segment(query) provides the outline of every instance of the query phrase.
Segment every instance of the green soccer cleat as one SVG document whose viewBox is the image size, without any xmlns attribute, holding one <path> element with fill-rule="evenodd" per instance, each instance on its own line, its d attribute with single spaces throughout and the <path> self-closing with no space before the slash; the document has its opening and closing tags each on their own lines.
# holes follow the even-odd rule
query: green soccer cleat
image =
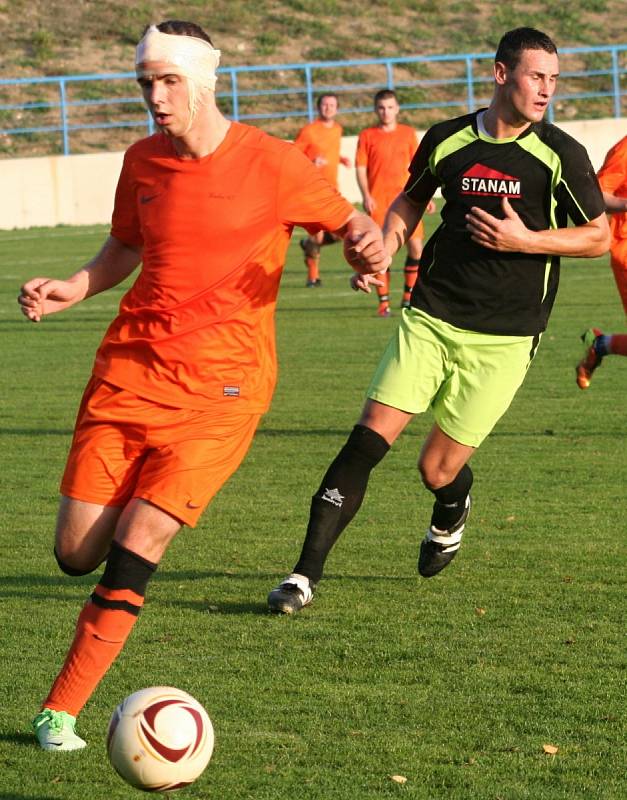
<svg viewBox="0 0 627 800">
<path fill-rule="evenodd" d="M 32 721 L 33 730 L 42 749 L 48 751 L 67 751 L 83 749 L 87 743 L 75 733 L 76 718 L 66 712 L 44 708 Z"/>
</svg>

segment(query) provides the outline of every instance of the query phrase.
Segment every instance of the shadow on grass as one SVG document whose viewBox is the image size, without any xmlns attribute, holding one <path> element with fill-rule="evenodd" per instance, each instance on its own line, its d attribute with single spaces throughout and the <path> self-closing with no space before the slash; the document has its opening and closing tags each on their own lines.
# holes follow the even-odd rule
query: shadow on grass
<svg viewBox="0 0 627 800">
<path fill-rule="evenodd" d="M 278 437 L 283 436 L 293 438 L 304 438 L 312 436 L 325 436 L 334 437 L 343 436 L 347 437 L 350 432 L 349 427 L 340 429 L 336 429 L 325 427 L 317 429 L 312 427 L 305 429 L 287 429 L 265 428 L 261 427 L 255 434 L 256 438 L 265 436 L 270 437 Z M 358 409 L 355 410 L 357 415 Z"/>
<path fill-rule="evenodd" d="M 21 746 L 33 747 L 35 744 L 35 739 L 33 735 L 28 733 L 2 733 L 0 736 L 0 741 L 7 742 Z M 1 793 L 0 793 L 0 798 L 7 796 Z"/>
<path fill-rule="evenodd" d="M 42 600 L 48 603 L 84 602 L 96 581 L 93 575 L 72 579 L 40 575 L 0 576 L 0 598 L 21 598 L 31 602 Z M 245 602 L 213 600 L 205 596 L 197 600 L 185 600 L 172 597 L 151 601 L 151 606 L 174 606 L 209 615 L 265 615 L 269 613 L 265 598 L 266 592 L 264 588 L 260 602 Z M 238 583 L 262 580 L 266 585 L 267 592 L 274 587 L 283 573 L 279 571 L 270 573 L 218 571 L 175 571 L 169 572 L 157 573 L 152 581 L 163 583 L 168 582 L 194 581 L 226 578 Z M 392 575 L 362 575 L 332 574 L 325 576 L 325 582 L 330 583 L 337 580 L 347 583 L 354 582 L 365 583 L 398 582 L 400 577 Z M 32 590 L 38 586 L 48 589 L 40 592 Z M 232 594 L 242 596 L 235 587 Z M 50 591 L 56 587 L 61 591 Z"/>
<path fill-rule="evenodd" d="M 58 798 L 54 798 L 49 795 L 39 795 L 35 796 L 31 795 L 25 795 L 14 793 L 16 792 L 7 793 L 0 791 L 0 800 L 58 800 Z"/>
<path fill-rule="evenodd" d="M 168 605 L 174 605 L 180 608 L 186 608 L 193 611 L 211 616 L 230 615 L 252 615 L 257 616 L 270 614 L 266 603 L 248 603 L 226 602 L 217 601 L 216 604 L 206 600 L 198 601 L 173 600 L 175 601 L 168 601 Z"/>
<path fill-rule="evenodd" d="M 253 579 L 275 581 L 283 576 L 285 569 L 271 572 L 245 571 L 235 572 L 231 570 L 215 571 L 180 570 L 157 572 L 151 582 L 204 580 L 214 578 L 218 579 L 227 578 L 236 581 L 249 581 Z M 101 571 L 97 570 L 89 575 L 72 578 L 62 575 L 56 576 L 29 574 L 31 575 L 0 576 L 0 587 L 18 587 L 26 590 L 34 585 L 57 586 L 64 588 L 91 586 L 99 576 Z M 379 575 L 349 574 L 324 574 L 325 583 L 336 580 L 347 581 L 373 582 L 386 581 L 398 581 L 403 576 L 393 575 Z"/>
</svg>

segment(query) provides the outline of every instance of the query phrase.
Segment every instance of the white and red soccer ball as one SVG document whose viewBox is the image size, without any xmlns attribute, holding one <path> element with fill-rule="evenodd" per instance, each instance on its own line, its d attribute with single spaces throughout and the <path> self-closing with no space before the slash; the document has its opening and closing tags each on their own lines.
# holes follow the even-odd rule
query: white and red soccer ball
<svg viewBox="0 0 627 800">
<path fill-rule="evenodd" d="M 123 700 L 113 713 L 108 730 L 107 749 L 110 762 L 119 775 L 132 786 L 145 791 L 171 791 L 189 785 L 199 777 L 206 767 L 212 755 L 214 740 L 212 723 L 204 708 L 190 695 L 176 688 L 160 686 L 148 688 L 135 692 Z"/>
</svg>

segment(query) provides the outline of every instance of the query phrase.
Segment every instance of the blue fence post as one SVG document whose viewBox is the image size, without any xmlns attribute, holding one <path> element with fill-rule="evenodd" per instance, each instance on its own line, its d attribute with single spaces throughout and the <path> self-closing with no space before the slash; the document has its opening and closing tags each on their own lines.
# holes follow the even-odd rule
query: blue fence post
<svg viewBox="0 0 627 800">
<path fill-rule="evenodd" d="M 451 109 L 466 109 L 470 114 L 485 101 L 483 90 L 491 81 L 482 70 L 483 59 L 493 59 L 493 53 L 477 52 L 423 56 L 419 55 L 340 61 L 222 67 L 224 81 L 228 72 L 232 86 L 219 95 L 232 101 L 232 118 L 237 121 L 285 120 L 289 118 L 312 121 L 316 117 L 315 98 L 316 83 L 325 90 L 339 93 L 375 91 L 383 86 L 399 89 L 420 86 L 429 92 L 425 102 L 407 103 L 404 107 L 414 109 L 442 109 L 439 113 L 449 115 Z M 77 130 L 131 128 L 148 128 L 149 136 L 157 129 L 151 116 L 144 117 L 145 109 L 140 96 L 122 97 L 118 96 L 84 99 L 72 94 L 72 84 L 76 82 L 132 79 L 135 73 L 113 73 L 7 79 L 0 77 L 0 114 L 4 123 L 10 112 L 18 112 L 11 127 L 0 127 L 0 135 L 12 137 L 23 134 L 50 134 L 50 149 L 71 154 L 70 134 Z M 553 122 L 556 102 L 578 103 L 601 97 L 608 107 L 612 97 L 614 118 L 620 118 L 626 106 L 623 98 L 627 97 L 625 59 L 627 55 L 627 43 L 594 47 L 562 49 L 562 53 L 603 53 L 603 69 L 575 69 L 564 73 L 564 77 L 589 80 L 595 78 L 595 83 L 584 86 L 585 91 L 572 91 L 556 96 L 547 113 L 547 119 Z M 4 87 L 45 85 L 54 93 L 58 86 L 59 101 L 50 100 L 45 92 L 34 101 L 12 102 Z M 453 63 L 456 71 L 451 77 L 430 72 L 425 76 L 399 75 L 396 66 Z M 335 83 L 326 71 L 365 66 L 376 67 L 377 73 L 350 84 Z M 119 115 L 114 110 L 100 122 L 82 122 L 73 111 L 78 108 L 97 107 L 108 108 L 116 105 L 122 106 Z M 239 73 L 264 75 L 260 84 L 239 86 Z M 37 125 L 38 117 L 31 112 L 44 108 L 54 117 L 51 124 Z M 364 113 L 362 103 L 352 107 L 342 103 L 342 115 Z M 453 87 L 454 94 L 436 101 L 437 87 Z M 273 105 L 274 98 L 286 98 L 288 102 Z M 285 71 L 291 78 L 286 84 L 282 79 Z M 62 148 L 55 138 L 62 133 Z M 597 78 L 603 78 L 601 87 L 596 85 Z M 125 106 L 133 104 L 130 113 Z M 609 54 L 610 64 L 605 60 Z M 302 102 L 305 94 L 306 106 Z"/>
<path fill-rule="evenodd" d="M 68 125 L 66 95 L 66 83 L 62 78 L 59 83 L 60 95 L 61 119 L 63 146 L 63 155 L 70 155 L 70 149 Z"/>
<path fill-rule="evenodd" d="M 239 121 L 239 106 L 238 89 L 237 72 L 233 69 L 231 72 L 231 83 L 232 105 L 232 117 L 234 121 Z"/>
<path fill-rule="evenodd" d="M 611 52 L 612 56 L 612 76 L 614 100 L 614 115 L 617 119 L 621 117 L 621 93 L 620 80 L 619 65 L 618 52 L 616 47 L 613 47 Z"/>
<path fill-rule="evenodd" d="M 467 94 L 467 102 L 468 112 L 471 113 L 475 111 L 474 81 L 472 61 L 471 57 L 466 57 L 466 72 Z"/>
<path fill-rule="evenodd" d="M 314 100 L 313 96 L 312 73 L 310 65 L 306 65 L 304 69 L 305 74 L 306 90 L 307 105 L 308 121 L 311 122 L 314 120 Z"/>
</svg>

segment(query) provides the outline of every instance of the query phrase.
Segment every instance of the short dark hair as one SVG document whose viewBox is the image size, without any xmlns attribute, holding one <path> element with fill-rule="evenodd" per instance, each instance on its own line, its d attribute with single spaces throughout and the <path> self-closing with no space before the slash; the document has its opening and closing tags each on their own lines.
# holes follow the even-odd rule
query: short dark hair
<svg viewBox="0 0 627 800">
<path fill-rule="evenodd" d="M 323 99 L 328 97 L 333 98 L 337 101 L 339 107 L 339 98 L 337 94 L 333 92 L 325 92 L 319 95 L 317 99 L 316 104 L 318 111 L 320 111 L 321 105 Z"/>
<path fill-rule="evenodd" d="M 546 34 L 536 29 L 528 27 L 519 27 L 504 34 L 499 43 L 495 56 L 495 62 L 500 62 L 510 69 L 515 69 L 520 60 L 522 50 L 543 50 L 552 54 L 557 54 L 557 47 L 551 38 Z"/>
<path fill-rule="evenodd" d="M 395 91 L 391 89 L 384 89 L 377 91 L 374 97 L 373 103 L 375 107 L 380 100 L 388 99 L 392 98 L 398 101 L 398 99 Z"/>
<path fill-rule="evenodd" d="M 213 46 L 213 44 L 209 36 L 201 27 L 194 23 L 180 20 L 166 20 L 156 25 L 157 29 L 162 33 L 174 35 L 183 35 L 201 39 L 206 41 Z M 144 35 L 148 29 L 148 26 L 144 31 Z"/>
</svg>

